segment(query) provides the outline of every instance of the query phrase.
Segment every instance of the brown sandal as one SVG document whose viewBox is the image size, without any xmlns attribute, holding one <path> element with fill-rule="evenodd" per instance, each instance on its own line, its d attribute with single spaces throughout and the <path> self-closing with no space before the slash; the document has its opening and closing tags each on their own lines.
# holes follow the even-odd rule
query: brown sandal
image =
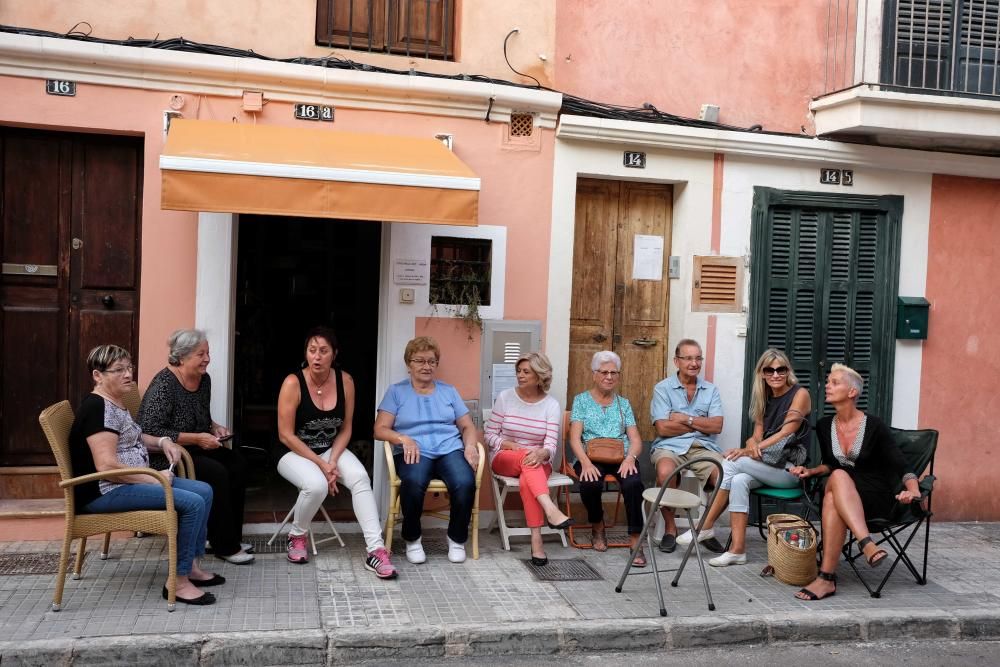
<svg viewBox="0 0 1000 667">
<path fill-rule="evenodd" d="M 606 552 L 608 548 L 605 529 L 603 527 L 599 529 L 592 527 L 592 547 L 595 551 L 602 552 Z"/>
<path fill-rule="evenodd" d="M 866 561 L 870 568 L 875 568 L 882 564 L 888 555 L 887 551 L 878 547 L 877 550 L 873 552 L 871 556 L 865 556 Z M 858 541 L 858 548 L 863 553 L 865 547 L 869 544 L 873 544 L 873 540 L 870 535 Z"/>
</svg>

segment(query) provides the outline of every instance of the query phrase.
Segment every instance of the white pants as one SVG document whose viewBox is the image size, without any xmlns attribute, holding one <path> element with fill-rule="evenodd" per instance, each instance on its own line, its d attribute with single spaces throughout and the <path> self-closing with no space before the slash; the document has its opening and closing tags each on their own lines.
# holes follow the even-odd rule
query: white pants
<svg viewBox="0 0 1000 667">
<path fill-rule="evenodd" d="M 793 488 L 800 483 L 800 479 L 782 468 L 777 468 L 748 457 L 742 457 L 734 461 L 723 460 L 723 479 L 719 488 L 730 491 L 729 502 L 729 512 L 749 513 L 749 499 L 751 490 L 765 485 L 778 488 Z"/>
<path fill-rule="evenodd" d="M 300 490 L 294 510 L 291 535 L 304 535 L 309 526 L 329 492 L 326 477 L 317 465 L 308 459 L 290 451 L 281 458 L 277 467 L 279 474 Z M 340 474 L 338 483 L 350 491 L 354 511 L 364 535 L 368 553 L 384 546 L 380 523 L 370 478 L 363 465 L 351 451 L 346 449 L 339 457 L 337 464 Z M 332 448 L 322 454 L 321 458 L 329 463 L 332 452 Z"/>
</svg>

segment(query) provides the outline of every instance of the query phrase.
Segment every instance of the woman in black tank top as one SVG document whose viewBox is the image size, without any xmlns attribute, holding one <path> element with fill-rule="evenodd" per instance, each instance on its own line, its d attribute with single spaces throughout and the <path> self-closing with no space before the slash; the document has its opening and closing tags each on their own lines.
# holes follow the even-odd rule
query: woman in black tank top
<svg viewBox="0 0 1000 667">
<path fill-rule="evenodd" d="M 308 563 L 307 534 L 314 517 L 328 495 L 338 493 L 338 483 L 350 490 L 353 507 L 366 541 L 365 567 L 381 578 L 389 579 L 398 576 L 385 548 L 370 478 L 364 466 L 348 448 L 351 439 L 354 402 L 354 383 L 349 374 L 333 367 L 337 352 L 335 333 L 326 328 L 318 327 L 307 333 L 305 348 L 306 363 L 303 369 L 288 375 L 282 384 L 278 400 L 278 438 L 290 450 L 279 461 L 278 472 L 300 490 L 294 510 L 287 545 L 287 559 L 294 563 Z"/>
</svg>

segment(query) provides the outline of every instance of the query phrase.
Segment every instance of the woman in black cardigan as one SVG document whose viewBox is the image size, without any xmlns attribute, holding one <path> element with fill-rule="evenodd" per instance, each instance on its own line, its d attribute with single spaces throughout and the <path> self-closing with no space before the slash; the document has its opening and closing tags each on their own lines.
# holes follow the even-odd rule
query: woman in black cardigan
<svg viewBox="0 0 1000 667">
<path fill-rule="evenodd" d="M 822 456 L 822 464 L 814 468 L 796 467 L 789 470 L 801 478 L 828 474 L 822 506 L 823 555 L 818 578 L 795 594 L 801 600 L 817 600 L 834 595 L 836 591 L 836 569 L 848 529 L 852 532 L 870 567 L 880 565 L 888 554 L 871 539 L 865 517 L 888 518 L 896 501 L 907 505 L 921 496 L 916 475 L 907 471 L 905 461 L 886 424 L 876 417 L 858 410 L 856 403 L 863 390 L 863 379 L 856 371 L 842 364 L 833 364 L 825 386 L 826 401 L 835 407 L 836 415 L 818 420 L 816 430 Z M 896 495 L 901 480 L 905 488 Z"/>
</svg>

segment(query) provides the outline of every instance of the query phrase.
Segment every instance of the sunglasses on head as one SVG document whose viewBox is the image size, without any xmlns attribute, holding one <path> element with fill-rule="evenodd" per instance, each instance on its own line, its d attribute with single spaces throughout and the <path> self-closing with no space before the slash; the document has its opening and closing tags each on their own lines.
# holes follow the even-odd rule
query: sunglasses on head
<svg viewBox="0 0 1000 667">
<path fill-rule="evenodd" d="M 779 375 L 786 375 L 789 370 L 787 366 L 780 366 L 776 368 L 772 367 L 764 367 L 762 370 L 762 374 L 766 376 Z"/>
</svg>

